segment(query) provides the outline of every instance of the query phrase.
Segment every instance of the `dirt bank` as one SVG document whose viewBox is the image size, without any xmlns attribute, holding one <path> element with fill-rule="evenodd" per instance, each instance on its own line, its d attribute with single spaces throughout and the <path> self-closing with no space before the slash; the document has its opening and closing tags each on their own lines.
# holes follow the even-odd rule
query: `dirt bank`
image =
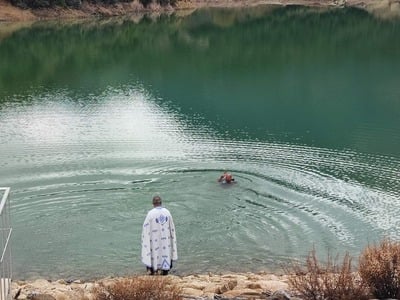
<svg viewBox="0 0 400 300">
<path fill-rule="evenodd" d="M 33 21 L 44 19 L 53 19 L 82 18 L 94 16 L 118 16 L 144 12 L 157 12 L 188 9 L 195 9 L 203 7 L 245 7 L 268 4 L 281 5 L 296 5 L 328 7 L 341 7 L 348 6 L 362 8 L 382 17 L 400 17 L 400 0 L 178 0 L 177 6 L 173 8 L 171 7 L 162 8 L 157 5 L 153 5 L 146 9 L 140 4 L 139 0 L 134 0 L 129 3 L 121 3 L 113 5 L 108 5 L 90 4 L 85 1 L 79 9 L 65 8 L 39 9 L 21 9 L 13 6 L 6 0 L 0 0 L 0 22 Z"/>
<path fill-rule="evenodd" d="M 23 21 L 34 20 L 35 16 L 29 11 L 20 9 L 13 6 L 9 3 L 4 0 L 0 0 L 0 21 Z"/>
</svg>

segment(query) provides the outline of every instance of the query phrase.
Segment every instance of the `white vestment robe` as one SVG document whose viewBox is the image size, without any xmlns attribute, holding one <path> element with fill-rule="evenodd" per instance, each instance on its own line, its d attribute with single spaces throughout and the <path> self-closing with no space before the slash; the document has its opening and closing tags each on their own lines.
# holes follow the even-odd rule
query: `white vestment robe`
<svg viewBox="0 0 400 300">
<path fill-rule="evenodd" d="M 154 271 L 159 270 L 171 270 L 171 262 L 178 260 L 177 251 L 177 245 L 175 228 L 172 216 L 166 208 L 160 206 L 154 208 L 148 212 L 143 225 L 142 234 L 142 241 L 141 260 L 147 267 L 151 267 Z"/>
</svg>

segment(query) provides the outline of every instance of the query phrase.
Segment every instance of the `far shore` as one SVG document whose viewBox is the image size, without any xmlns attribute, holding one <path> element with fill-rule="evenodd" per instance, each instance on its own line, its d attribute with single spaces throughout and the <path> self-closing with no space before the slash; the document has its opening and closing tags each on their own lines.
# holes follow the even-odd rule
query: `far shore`
<svg viewBox="0 0 400 300">
<path fill-rule="evenodd" d="M 139 0 L 133 0 L 132 2 L 120 3 L 113 5 L 90 4 L 86 0 L 79 9 L 65 8 L 58 7 L 42 9 L 22 9 L 14 6 L 7 0 L 0 0 L 0 24 L 6 22 L 32 22 L 40 20 L 61 19 L 74 19 L 94 17 L 100 17 L 123 16 L 137 14 L 153 13 L 190 12 L 200 8 L 207 7 L 234 8 L 232 7 L 251 7 L 261 5 L 279 5 L 283 6 L 296 5 L 311 7 L 335 7 L 339 8 L 346 7 L 353 7 L 363 9 L 380 18 L 400 18 L 400 0 L 178 0 L 177 5 L 173 7 L 163 7 L 151 4 L 149 7 L 145 8 L 140 4 Z"/>
</svg>

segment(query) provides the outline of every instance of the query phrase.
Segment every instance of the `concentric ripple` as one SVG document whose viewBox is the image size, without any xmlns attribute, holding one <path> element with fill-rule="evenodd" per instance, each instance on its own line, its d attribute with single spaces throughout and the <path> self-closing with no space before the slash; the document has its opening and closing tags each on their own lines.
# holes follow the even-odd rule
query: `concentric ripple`
<svg viewBox="0 0 400 300">
<path fill-rule="evenodd" d="M 189 121 L 171 108 L 161 106 L 140 86 L 134 89 L 110 90 L 81 104 L 63 92 L 42 96 L 34 103 L 21 100 L 19 105 L 2 110 L 0 139 L 0 182 L 12 190 L 12 210 L 14 274 L 16 278 L 44 277 L 94 277 L 142 272 L 139 255 L 141 226 L 153 194 L 160 193 L 174 216 L 178 233 L 179 261 L 174 272 L 237 270 L 277 270 L 290 259 L 302 257 L 313 247 L 324 253 L 328 250 L 357 255 L 362 246 L 385 235 L 399 238 L 400 212 L 399 179 L 400 161 L 396 158 L 363 154 L 348 150 L 340 151 L 283 143 L 228 139 L 202 123 L 201 119 Z M 229 186 L 220 185 L 215 181 L 223 170 L 232 171 L 237 182 Z"/>
</svg>

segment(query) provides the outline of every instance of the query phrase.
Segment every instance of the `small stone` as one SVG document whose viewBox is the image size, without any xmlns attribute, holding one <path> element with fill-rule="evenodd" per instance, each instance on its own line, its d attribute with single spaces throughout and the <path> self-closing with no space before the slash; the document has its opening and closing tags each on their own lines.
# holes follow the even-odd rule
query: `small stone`
<svg viewBox="0 0 400 300">
<path fill-rule="evenodd" d="M 56 298 L 48 294 L 40 294 L 32 293 L 27 296 L 27 299 L 32 300 L 56 300 Z"/>
<path fill-rule="evenodd" d="M 182 294 L 186 296 L 190 296 L 199 297 L 203 295 L 203 292 L 201 290 L 190 288 L 183 288 L 182 290 Z"/>
<path fill-rule="evenodd" d="M 257 283 L 251 283 L 247 285 L 247 288 L 252 289 L 262 289 L 261 285 Z"/>
<path fill-rule="evenodd" d="M 285 291 L 276 291 L 267 299 L 270 300 L 289 300 L 291 299 L 287 292 Z"/>
</svg>

